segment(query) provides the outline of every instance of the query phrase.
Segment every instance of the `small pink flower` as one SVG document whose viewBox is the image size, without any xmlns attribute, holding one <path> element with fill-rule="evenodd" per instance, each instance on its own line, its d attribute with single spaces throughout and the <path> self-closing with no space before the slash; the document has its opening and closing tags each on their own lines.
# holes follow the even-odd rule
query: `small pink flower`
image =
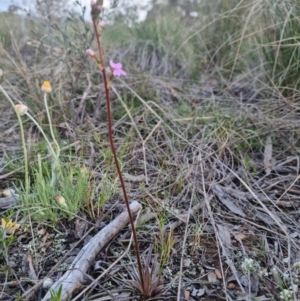
<svg viewBox="0 0 300 301">
<path fill-rule="evenodd" d="M 97 3 L 93 0 L 91 0 L 90 5 L 92 7 Z"/>
<path fill-rule="evenodd" d="M 125 76 L 127 75 L 125 71 L 123 70 L 122 69 L 122 64 L 120 63 L 114 63 L 111 59 L 110 64 L 110 65 L 112 68 L 113 69 L 112 72 L 114 76 L 121 76 L 121 75 Z"/>
<path fill-rule="evenodd" d="M 87 49 L 86 51 L 86 55 L 87 55 L 93 58 L 95 57 L 95 54 L 93 50 L 91 49 Z"/>
<path fill-rule="evenodd" d="M 99 27 L 104 28 L 105 24 L 105 22 L 103 20 L 99 22 L 98 25 Z"/>
<path fill-rule="evenodd" d="M 100 13 L 102 9 L 102 5 L 98 5 L 97 8 L 97 9 Z"/>
</svg>

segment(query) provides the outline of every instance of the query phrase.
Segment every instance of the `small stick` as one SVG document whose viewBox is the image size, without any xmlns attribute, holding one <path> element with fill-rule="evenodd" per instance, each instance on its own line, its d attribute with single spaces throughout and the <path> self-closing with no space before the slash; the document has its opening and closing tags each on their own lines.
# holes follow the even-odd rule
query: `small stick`
<svg viewBox="0 0 300 301">
<path fill-rule="evenodd" d="M 120 215 L 93 237 L 93 239 L 86 244 L 75 258 L 73 262 L 68 270 L 59 280 L 55 282 L 42 300 L 43 301 L 51 301 L 51 291 L 57 291 L 62 285 L 62 290 L 61 297 L 60 301 L 64 301 L 68 299 L 75 291 L 80 289 L 84 286 L 85 274 L 87 270 L 94 261 L 95 258 L 102 248 L 118 233 L 122 230 L 129 221 L 128 213 L 125 211 L 120 214 Z M 132 212 L 132 214 L 136 214 L 141 209 L 141 205 L 137 201 L 133 201 L 130 205 L 130 209 Z"/>
</svg>

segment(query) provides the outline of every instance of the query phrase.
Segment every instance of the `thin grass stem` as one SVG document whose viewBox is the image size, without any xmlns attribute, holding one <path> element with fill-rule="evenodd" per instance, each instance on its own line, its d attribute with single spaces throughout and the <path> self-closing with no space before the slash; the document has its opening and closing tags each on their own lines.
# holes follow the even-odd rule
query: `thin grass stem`
<svg viewBox="0 0 300 301">
<path fill-rule="evenodd" d="M 40 132 L 43 136 L 47 143 L 52 154 L 56 161 L 57 159 L 58 161 L 58 157 L 53 148 L 50 142 L 42 128 L 40 126 L 34 118 L 27 112 L 26 114 L 29 118 L 37 127 Z"/>
<path fill-rule="evenodd" d="M 47 93 L 44 93 L 44 102 L 47 114 L 47 116 L 49 124 L 51 135 L 54 142 L 56 146 L 57 150 L 56 156 L 58 159 L 60 151 L 60 147 L 55 137 L 52 126 L 51 118 L 49 108 L 47 102 Z"/>
</svg>

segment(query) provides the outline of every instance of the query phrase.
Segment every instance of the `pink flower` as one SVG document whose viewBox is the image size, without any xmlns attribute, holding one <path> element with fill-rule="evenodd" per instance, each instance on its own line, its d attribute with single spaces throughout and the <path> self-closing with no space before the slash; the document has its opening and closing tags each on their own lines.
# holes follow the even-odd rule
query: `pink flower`
<svg viewBox="0 0 300 301">
<path fill-rule="evenodd" d="M 99 27 L 104 28 L 105 24 L 105 22 L 103 20 L 99 22 L 98 25 Z"/>
<path fill-rule="evenodd" d="M 121 75 L 125 76 L 127 75 L 125 71 L 123 70 L 122 69 L 122 64 L 120 63 L 114 63 L 111 59 L 110 64 L 110 65 L 112 68 L 113 69 L 112 72 L 114 76 L 121 76 Z"/>
<path fill-rule="evenodd" d="M 93 0 L 91 0 L 90 5 L 92 7 L 97 3 Z"/>
<path fill-rule="evenodd" d="M 95 57 L 95 54 L 93 50 L 91 49 L 87 49 L 86 51 L 86 55 L 87 55 L 93 58 Z"/>
</svg>

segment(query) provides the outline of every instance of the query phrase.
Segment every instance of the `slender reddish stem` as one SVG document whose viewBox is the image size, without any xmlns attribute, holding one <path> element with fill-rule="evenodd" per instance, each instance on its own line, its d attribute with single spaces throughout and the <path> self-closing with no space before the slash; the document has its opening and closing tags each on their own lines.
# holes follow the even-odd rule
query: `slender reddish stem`
<svg viewBox="0 0 300 301">
<path fill-rule="evenodd" d="M 111 150 L 113 154 L 114 160 L 120 181 L 128 213 L 133 234 L 134 244 L 138 265 L 141 283 L 143 288 L 144 288 L 143 270 L 142 267 L 138 242 L 134 222 L 130 208 L 128 197 L 126 190 L 124 181 L 118 160 L 114 144 L 112 128 L 112 120 L 110 102 L 110 97 L 107 78 L 105 68 L 103 56 L 100 39 L 96 22 L 97 21 L 93 20 L 93 24 L 97 42 L 98 46 L 99 54 L 102 70 L 103 79 L 105 88 L 106 101 L 108 121 L 108 132 Z"/>
</svg>

